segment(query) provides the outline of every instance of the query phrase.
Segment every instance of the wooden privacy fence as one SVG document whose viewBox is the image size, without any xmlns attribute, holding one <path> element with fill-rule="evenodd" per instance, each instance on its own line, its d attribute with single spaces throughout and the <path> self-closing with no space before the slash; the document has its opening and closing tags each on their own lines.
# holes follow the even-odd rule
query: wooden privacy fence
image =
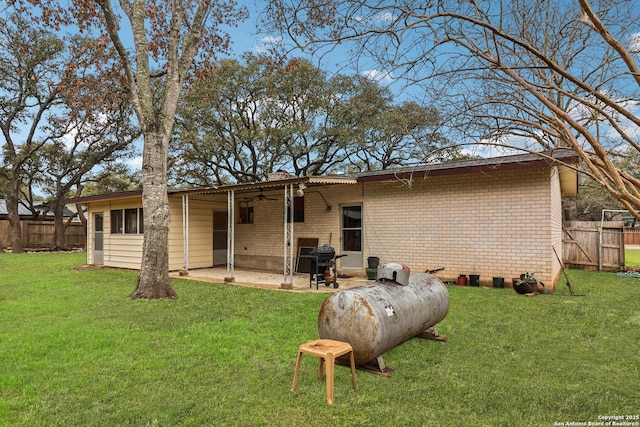
<svg viewBox="0 0 640 427">
<path fill-rule="evenodd" d="M 564 223 L 563 236 L 563 261 L 566 266 L 572 268 L 612 270 L 616 270 L 625 264 L 624 237 L 623 221 L 615 221 L 569 221 Z"/>
<path fill-rule="evenodd" d="M 26 248 L 35 249 L 48 248 L 52 246 L 54 237 L 55 227 L 52 221 L 21 221 L 23 246 Z M 65 231 L 65 246 L 69 248 L 86 248 L 86 232 L 84 226 L 78 223 L 73 223 L 68 226 Z M 0 248 L 11 247 L 10 236 L 10 228 L 8 220 L 0 220 Z"/>
<path fill-rule="evenodd" d="M 636 229 L 626 228 L 624 231 L 624 241 L 625 245 L 639 245 L 640 247 L 640 229 Z"/>
</svg>

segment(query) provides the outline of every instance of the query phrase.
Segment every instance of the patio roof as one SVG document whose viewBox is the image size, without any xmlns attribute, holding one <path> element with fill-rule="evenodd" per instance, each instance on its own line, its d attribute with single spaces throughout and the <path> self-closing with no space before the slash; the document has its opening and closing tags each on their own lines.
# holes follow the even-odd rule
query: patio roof
<svg viewBox="0 0 640 427">
<path fill-rule="evenodd" d="M 189 189 L 191 190 L 170 190 L 169 194 L 174 195 L 191 194 L 206 194 L 225 193 L 229 191 L 241 192 L 246 191 L 256 191 L 260 189 L 275 188 L 281 188 L 288 185 L 305 184 L 306 186 L 321 185 L 336 185 L 355 184 L 359 181 L 356 178 L 347 176 L 332 176 L 320 177 L 314 176 L 312 177 L 294 177 L 285 179 L 271 180 L 249 183 L 226 185 L 216 187 Z"/>
<path fill-rule="evenodd" d="M 346 185 L 372 181 L 384 181 L 392 179 L 405 179 L 422 177 L 484 172 L 492 170 L 510 170 L 575 164 L 579 162 L 579 156 L 574 152 L 567 149 L 561 149 L 548 152 L 534 153 L 457 161 L 410 167 L 355 173 L 351 175 L 343 175 L 300 177 L 289 176 L 285 173 L 279 173 L 273 174 L 284 179 L 271 179 L 264 181 L 188 189 L 168 189 L 168 195 L 220 194 L 230 192 L 240 192 L 257 191 L 261 189 L 270 189 L 281 188 L 291 185 L 302 184 L 306 186 L 329 185 Z M 142 190 L 131 191 L 80 197 L 68 199 L 68 203 L 84 203 L 96 201 L 138 197 L 142 196 Z"/>
<path fill-rule="evenodd" d="M 238 192 L 253 191 L 269 188 L 281 188 L 288 185 L 305 184 L 306 186 L 323 185 L 340 185 L 355 184 L 359 181 L 356 178 L 348 176 L 335 176 L 315 177 L 295 177 L 284 179 L 263 181 L 250 183 L 246 183 L 188 189 L 168 189 L 168 195 L 175 195 L 216 194 L 226 193 L 230 191 Z M 83 203 L 107 200 L 120 199 L 138 197 L 142 196 L 142 189 L 129 191 L 77 197 L 66 200 L 70 203 Z"/>
</svg>

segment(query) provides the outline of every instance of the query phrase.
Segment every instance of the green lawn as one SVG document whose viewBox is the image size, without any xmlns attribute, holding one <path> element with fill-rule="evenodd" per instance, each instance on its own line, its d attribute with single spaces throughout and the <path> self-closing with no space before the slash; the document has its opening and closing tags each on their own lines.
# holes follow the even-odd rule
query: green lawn
<svg viewBox="0 0 640 427">
<path fill-rule="evenodd" d="M 640 249 L 626 249 L 625 252 L 625 265 L 628 267 L 636 267 L 640 266 Z"/>
<path fill-rule="evenodd" d="M 180 299 L 173 301 L 130 301 L 136 278 L 134 273 L 112 269 L 88 270 L 73 269 L 85 262 L 84 254 L 0 254 L 0 426 L 201 426 L 206 425 L 263 426 L 552 426 L 557 422 L 599 422 L 599 416 L 640 414 L 638 346 L 640 339 L 640 282 L 607 273 L 568 271 L 572 285 L 583 297 L 568 297 L 562 284 L 557 294 L 526 298 L 509 289 L 449 287 L 451 306 L 448 316 L 437 328 L 450 339 L 447 343 L 414 339 L 384 354 L 385 362 L 396 371 L 390 379 L 358 371 L 358 390 L 351 389 L 349 368 L 337 367 L 334 405 L 326 405 L 324 384 L 315 378 L 317 363 L 309 356 L 304 357 L 297 392 L 290 391 L 298 344 L 317 338 L 316 320 L 319 307 L 328 294 L 282 292 L 179 280 L 173 282 Z"/>
</svg>

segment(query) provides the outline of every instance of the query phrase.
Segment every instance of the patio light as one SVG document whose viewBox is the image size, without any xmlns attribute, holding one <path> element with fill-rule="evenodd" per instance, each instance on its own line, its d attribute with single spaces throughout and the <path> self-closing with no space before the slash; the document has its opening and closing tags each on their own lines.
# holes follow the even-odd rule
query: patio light
<svg viewBox="0 0 640 427">
<path fill-rule="evenodd" d="M 304 195 L 304 190 L 307 188 L 305 184 L 304 183 L 300 183 L 299 186 L 299 188 L 296 193 L 298 197 L 303 197 Z"/>
</svg>

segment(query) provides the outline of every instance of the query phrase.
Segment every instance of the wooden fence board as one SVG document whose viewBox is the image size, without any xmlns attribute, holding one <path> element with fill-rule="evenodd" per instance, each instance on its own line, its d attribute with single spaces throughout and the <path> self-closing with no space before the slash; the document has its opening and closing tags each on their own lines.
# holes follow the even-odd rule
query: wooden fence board
<svg viewBox="0 0 640 427">
<path fill-rule="evenodd" d="M 625 245 L 639 245 L 640 247 L 640 229 L 632 229 L 628 228 L 624 230 L 624 239 Z"/>
<path fill-rule="evenodd" d="M 53 222 L 49 221 L 21 221 L 23 246 L 28 249 L 41 248 L 48 248 L 52 246 L 55 228 Z M 73 223 L 68 226 L 65 231 L 65 245 L 69 248 L 86 248 L 86 232 L 83 224 Z M 10 228 L 8 220 L 0 220 L 0 249 L 11 246 L 10 239 Z"/>
<path fill-rule="evenodd" d="M 563 241 L 563 261 L 565 265 L 575 268 L 597 269 L 601 263 L 603 270 L 614 270 L 625 264 L 624 243 L 625 245 L 623 223 L 619 221 L 610 221 L 602 223 L 602 231 L 600 221 L 571 221 L 564 224 Z"/>
</svg>

